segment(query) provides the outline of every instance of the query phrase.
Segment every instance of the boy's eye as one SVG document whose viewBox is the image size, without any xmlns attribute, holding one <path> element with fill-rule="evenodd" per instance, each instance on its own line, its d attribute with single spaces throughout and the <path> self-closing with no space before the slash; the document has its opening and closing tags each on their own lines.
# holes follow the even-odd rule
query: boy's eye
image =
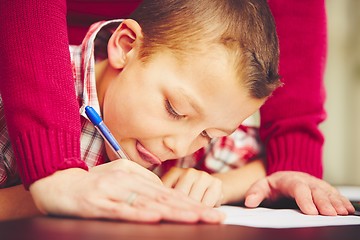
<svg viewBox="0 0 360 240">
<path fill-rule="evenodd" d="M 165 102 L 165 107 L 167 111 L 170 116 L 171 117 L 175 119 L 181 119 L 186 117 L 186 115 L 184 115 L 178 114 L 172 106 L 169 100 L 166 99 Z"/>
</svg>

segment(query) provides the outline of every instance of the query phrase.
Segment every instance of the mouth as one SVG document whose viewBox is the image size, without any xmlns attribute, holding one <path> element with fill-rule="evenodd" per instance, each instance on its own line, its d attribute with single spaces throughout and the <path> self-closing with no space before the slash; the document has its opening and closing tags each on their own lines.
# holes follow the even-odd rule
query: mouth
<svg viewBox="0 0 360 240">
<path fill-rule="evenodd" d="M 145 161 L 153 165 L 161 165 L 161 163 L 162 163 L 160 159 L 145 148 L 141 143 L 137 141 L 136 144 L 136 148 L 141 158 Z"/>
</svg>

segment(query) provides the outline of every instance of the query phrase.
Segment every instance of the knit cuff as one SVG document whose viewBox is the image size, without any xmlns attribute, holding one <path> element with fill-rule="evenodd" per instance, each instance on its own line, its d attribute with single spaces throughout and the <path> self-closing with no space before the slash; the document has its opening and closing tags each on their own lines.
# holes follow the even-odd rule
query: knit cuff
<svg viewBox="0 0 360 240">
<path fill-rule="evenodd" d="M 314 139 L 309 135 L 305 133 L 291 133 L 283 136 L 275 137 L 270 139 L 266 146 L 267 154 L 267 173 L 268 175 L 274 172 L 283 170 L 300 171 L 308 173 L 316 177 L 321 178 L 323 174 L 322 157 L 322 153 L 323 139 Z"/>
<path fill-rule="evenodd" d="M 79 135 L 63 131 L 42 130 L 40 131 L 31 131 L 24 134 L 20 135 L 13 146 L 18 168 L 19 174 L 22 180 L 25 189 L 28 189 L 31 184 L 37 180 L 43 178 L 52 174 L 58 170 L 61 170 L 71 168 L 81 168 L 87 170 L 89 170 L 85 162 L 80 160 L 80 140 Z"/>
</svg>

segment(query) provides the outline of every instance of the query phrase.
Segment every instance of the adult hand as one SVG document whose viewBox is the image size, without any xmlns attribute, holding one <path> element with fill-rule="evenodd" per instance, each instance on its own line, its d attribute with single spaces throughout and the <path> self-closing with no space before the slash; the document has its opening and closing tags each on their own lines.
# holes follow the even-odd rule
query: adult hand
<svg viewBox="0 0 360 240">
<path fill-rule="evenodd" d="M 193 199 L 197 201 L 201 202 L 207 206 L 213 207 L 221 205 L 223 196 L 222 189 L 222 181 L 219 179 L 212 176 L 206 172 L 197 170 L 193 168 L 184 168 L 172 167 L 162 178 L 164 185 L 175 189 L 180 191 L 189 196 Z"/>
<path fill-rule="evenodd" d="M 113 170 L 120 170 L 124 171 L 128 173 L 133 173 L 143 177 L 147 179 L 152 182 L 162 185 L 163 184 L 161 180 L 156 174 L 151 171 L 132 161 L 127 159 L 121 159 L 117 160 L 114 160 L 110 162 L 96 166 L 90 169 L 90 172 L 105 172 Z"/>
<path fill-rule="evenodd" d="M 214 209 L 206 207 L 176 190 L 163 186 L 155 176 L 146 169 L 130 161 L 122 159 L 103 165 L 94 168 L 88 172 L 84 170 L 76 168 L 59 171 L 48 177 L 38 180 L 30 186 L 30 191 L 36 205 L 42 213 L 67 216 L 74 216 L 86 218 L 99 218 L 145 222 L 157 222 L 161 220 L 178 222 L 193 223 L 201 221 L 208 223 L 220 223 L 223 219 L 223 214 Z"/>
<path fill-rule="evenodd" d="M 270 175 L 267 177 L 260 180 L 253 184 L 247 192 L 245 198 L 245 206 L 250 207 L 257 207 L 263 200 L 268 199 L 271 201 L 275 201 L 283 197 L 289 197 L 294 198 L 301 211 L 306 214 L 313 215 L 319 214 L 332 216 L 337 215 L 343 215 L 352 214 L 355 210 L 347 198 L 341 195 L 335 188 L 325 181 L 302 172 L 288 171 L 280 171 Z"/>
</svg>

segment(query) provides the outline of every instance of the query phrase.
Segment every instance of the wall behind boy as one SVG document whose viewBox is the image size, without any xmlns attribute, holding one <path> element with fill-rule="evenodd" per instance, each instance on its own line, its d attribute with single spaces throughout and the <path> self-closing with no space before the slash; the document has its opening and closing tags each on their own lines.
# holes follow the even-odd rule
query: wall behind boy
<svg viewBox="0 0 360 240">
<path fill-rule="evenodd" d="M 325 84 L 327 91 L 326 110 L 327 108 L 328 119 L 320 126 L 325 135 L 324 158 L 324 178 L 331 183 L 337 185 L 355 185 L 360 186 L 360 33 L 358 29 L 360 25 L 360 1 L 356 0 L 326 0 L 328 19 L 328 56 L 325 77 Z"/>
</svg>

